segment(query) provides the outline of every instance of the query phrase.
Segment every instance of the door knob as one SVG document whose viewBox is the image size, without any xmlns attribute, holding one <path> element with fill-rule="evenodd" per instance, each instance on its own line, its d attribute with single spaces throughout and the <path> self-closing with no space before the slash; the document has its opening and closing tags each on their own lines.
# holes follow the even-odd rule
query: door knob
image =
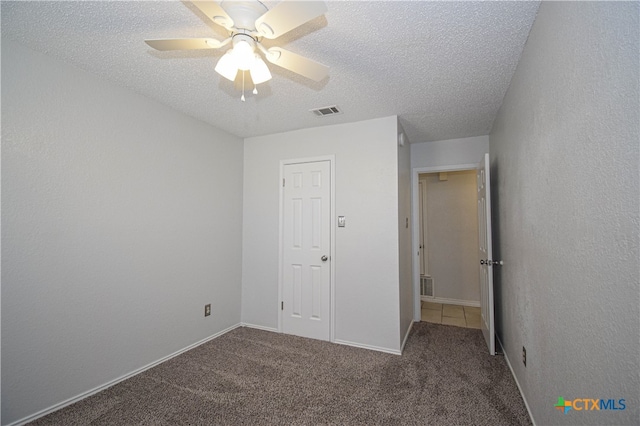
<svg viewBox="0 0 640 426">
<path fill-rule="evenodd" d="M 504 262 L 502 260 L 498 261 L 492 260 L 487 260 L 481 259 L 480 262 L 481 265 L 496 266 L 500 266 L 504 265 Z"/>
<path fill-rule="evenodd" d="M 326 255 L 323 255 L 321 258 L 322 261 L 325 262 L 329 259 L 328 258 Z"/>
</svg>

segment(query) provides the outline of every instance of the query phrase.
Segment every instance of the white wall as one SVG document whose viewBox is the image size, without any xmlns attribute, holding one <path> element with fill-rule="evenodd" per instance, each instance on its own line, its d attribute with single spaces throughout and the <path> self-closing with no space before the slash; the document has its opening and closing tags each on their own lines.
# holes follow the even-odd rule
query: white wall
<svg viewBox="0 0 640 426">
<path fill-rule="evenodd" d="M 434 167 L 467 164 L 475 164 L 479 163 L 485 153 L 489 152 L 489 136 L 479 136 L 473 137 L 430 142 L 415 143 L 411 144 L 411 168 L 417 168 Z"/>
<path fill-rule="evenodd" d="M 468 302 L 478 304 L 480 299 L 478 240 L 477 200 L 476 172 L 472 170 L 447 173 L 447 180 L 440 180 L 438 173 L 423 174 L 426 186 L 426 207 L 428 268 L 429 273 L 434 279 L 434 297 Z"/>
<path fill-rule="evenodd" d="M 411 326 L 413 321 L 413 317 L 414 295 L 412 277 L 412 255 L 413 251 L 411 243 L 412 242 L 411 217 L 411 181 L 410 158 L 410 148 L 409 141 L 405 140 L 404 146 L 398 146 L 398 209 L 399 269 L 400 331 L 400 338 L 404 341 Z M 400 124 L 398 121 L 398 133 L 404 133 Z"/>
<path fill-rule="evenodd" d="M 242 141 L 164 106 L 2 38 L 2 421 L 7 424 L 101 385 L 239 323 L 241 287 Z M 203 318 L 204 303 L 212 303 L 212 316 Z"/>
<path fill-rule="evenodd" d="M 335 339 L 389 350 L 398 350 L 400 345 L 398 279 L 399 274 L 397 124 L 397 117 L 391 117 L 347 124 L 320 127 L 246 139 L 244 153 L 243 272 L 242 322 L 276 330 L 278 323 L 278 264 L 279 182 L 280 160 L 334 154 L 335 158 L 336 215 L 346 216 L 346 228 L 336 228 L 336 251 L 333 255 L 335 271 Z"/>
<path fill-rule="evenodd" d="M 640 30 L 638 2 L 543 2 L 490 137 L 495 246 L 506 265 L 497 269 L 496 292 L 498 333 L 537 424 L 640 424 L 640 370 L 639 183 L 639 98 Z M 582 398 L 626 400 L 625 411 L 571 411 L 565 415 L 551 408 L 560 395 L 568 400 Z M 527 349 L 527 367 L 519 360 L 523 344 Z"/>
</svg>

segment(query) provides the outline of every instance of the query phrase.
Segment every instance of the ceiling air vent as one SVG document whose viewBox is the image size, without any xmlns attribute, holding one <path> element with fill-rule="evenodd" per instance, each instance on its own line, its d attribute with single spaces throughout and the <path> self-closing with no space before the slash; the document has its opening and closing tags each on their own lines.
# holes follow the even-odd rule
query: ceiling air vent
<svg viewBox="0 0 640 426">
<path fill-rule="evenodd" d="M 325 116 L 329 115 L 342 114 L 342 111 L 335 105 L 331 106 L 330 106 L 309 110 L 313 113 L 318 116 Z"/>
</svg>

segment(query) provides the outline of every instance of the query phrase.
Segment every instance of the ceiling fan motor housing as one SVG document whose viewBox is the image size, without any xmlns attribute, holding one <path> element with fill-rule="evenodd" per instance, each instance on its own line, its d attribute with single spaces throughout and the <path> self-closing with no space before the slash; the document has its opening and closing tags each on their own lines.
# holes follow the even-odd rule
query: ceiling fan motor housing
<svg viewBox="0 0 640 426">
<path fill-rule="evenodd" d="M 259 1 L 255 0 L 243 1 L 232 1 L 228 0 L 220 2 L 220 5 L 232 19 L 234 23 L 234 27 L 239 30 L 245 30 L 251 33 L 256 33 L 255 23 L 258 18 L 268 11 L 267 7 Z"/>
</svg>

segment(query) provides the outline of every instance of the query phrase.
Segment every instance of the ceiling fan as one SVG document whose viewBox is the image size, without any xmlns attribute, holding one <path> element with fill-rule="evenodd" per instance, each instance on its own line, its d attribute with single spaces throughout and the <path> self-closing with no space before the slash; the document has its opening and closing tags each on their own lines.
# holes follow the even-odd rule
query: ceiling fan
<svg viewBox="0 0 640 426">
<path fill-rule="evenodd" d="M 266 64 L 256 52 L 256 49 L 262 53 L 269 62 L 315 81 L 320 81 L 328 75 L 329 67 L 279 47 L 265 48 L 260 42 L 262 38 L 275 39 L 293 29 L 325 13 L 328 9 L 325 1 L 307 1 L 283 0 L 270 10 L 258 0 L 227 0 L 219 2 L 210 1 L 192 1 L 193 5 L 205 14 L 212 21 L 228 30 L 230 36 L 222 41 L 211 38 L 144 40 L 151 47 L 159 51 L 176 50 L 218 49 L 230 44 L 234 47 L 227 51 L 216 64 L 215 71 L 233 82 L 241 70 L 244 84 L 244 70 L 249 72 L 254 85 L 267 81 L 272 78 L 271 74 Z M 244 92 L 241 99 L 244 100 Z"/>
</svg>

